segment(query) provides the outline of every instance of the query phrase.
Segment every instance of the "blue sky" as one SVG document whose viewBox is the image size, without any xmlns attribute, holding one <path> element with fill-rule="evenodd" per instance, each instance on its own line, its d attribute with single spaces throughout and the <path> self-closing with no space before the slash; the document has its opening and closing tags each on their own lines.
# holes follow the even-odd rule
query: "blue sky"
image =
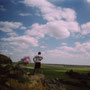
<svg viewBox="0 0 90 90">
<path fill-rule="evenodd" d="M 42 62 L 43 63 L 65 64 L 69 64 L 86 65 L 90 65 L 90 0 L 0 0 L 0 53 L 4 54 L 11 57 L 13 61 L 18 61 L 25 56 L 30 56 L 31 59 L 36 55 L 38 51 L 41 51 L 44 58 Z"/>
</svg>

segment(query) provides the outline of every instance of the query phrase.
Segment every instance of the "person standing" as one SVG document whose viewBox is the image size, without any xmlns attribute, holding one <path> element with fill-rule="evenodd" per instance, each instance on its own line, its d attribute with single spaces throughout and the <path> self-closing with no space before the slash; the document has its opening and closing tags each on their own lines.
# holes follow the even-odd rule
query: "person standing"
<svg viewBox="0 0 90 90">
<path fill-rule="evenodd" d="M 43 58 L 40 51 L 39 53 L 38 51 L 38 55 L 36 55 L 33 59 L 33 60 L 35 64 L 33 74 L 37 71 L 35 70 L 40 70 L 41 66 L 41 61 Z"/>
</svg>

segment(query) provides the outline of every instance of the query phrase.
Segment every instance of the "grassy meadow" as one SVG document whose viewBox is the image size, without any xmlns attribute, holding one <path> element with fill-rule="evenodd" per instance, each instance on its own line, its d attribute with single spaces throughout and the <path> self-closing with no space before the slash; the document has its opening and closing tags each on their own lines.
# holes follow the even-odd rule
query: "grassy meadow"
<svg viewBox="0 0 90 90">
<path fill-rule="evenodd" d="M 78 66 L 73 65 L 75 66 L 71 65 L 72 66 L 68 65 L 54 65 L 50 64 L 52 65 L 48 64 L 42 64 L 41 71 L 42 74 L 44 74 L 46 79 L 56 79 L 61 81 L 61 83 L 63 83 L 67 89 L 65 90 L 77 90 L 75 89 L 80 90 L 90 90 L 90 77 L 89 79 L 90 75 L 90 67 L 88 66 L 82 66 L 78 65 Z M 74 73 L 75 79 L 72 75 L 72 77 L 69 75 L 65 73 L 70 71 L 71 70 L 76 73 L 75 74 Z M 33 67 L 34 69 L 34 64 L 31 64 L 26 66 L 24 67 Z M 33 71 L 33 69 L 28 69 L 26 70 L 32 73 Z M 76 77 L 75 75 L 76 74 Z"/>
<path fill-rule="evenodd" d="M 82 73 L 85 74 L 90 73 L 90 67 L 88 66 L 72 66 L 74 65 L 70 66 L 66 65 L 62 66 L 58 65 L 54 65 L 50 64 L 52 65 L 48 64 L 42 64 L 41 68 L 41 72 L 45 75 L 46 78 L 59 78 L 64 79 L 65 78 L 64 73 L 65 75 L 65 72 L 72 70 L 76 72 Z M 34 64 L 27 64 L 29 65 L 25 65 L 25 67 L 30 67 L 34 68 Z M 34 70 L 31 69 L 29 69 L 32 74 L 32 72 Z"/>
</svg>

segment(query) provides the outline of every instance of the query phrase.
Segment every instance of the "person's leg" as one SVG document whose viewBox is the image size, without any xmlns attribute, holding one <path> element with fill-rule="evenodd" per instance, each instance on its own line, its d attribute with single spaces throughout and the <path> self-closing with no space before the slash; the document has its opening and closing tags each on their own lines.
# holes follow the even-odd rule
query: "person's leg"
<svg viewBox="0 0 90 90">
<path fill-rule="evenodd" d="M 34 76 L 35 72 L 37 73 L 41 73 L 41 63 L 40 62 L 36 62 L 35 65 L 33 73 Z"/>
<path fill-rule="evenodd" d="M 41 63 L 39 61 L 38 66 L 38 72 L 41 73 Z"/>
<path fill-rule="evenodd" d="M 39 67 L 41 75 L 43 72 L 41 66 L 41 61 L 40 63 L 40 67 Z"/>
</svg>

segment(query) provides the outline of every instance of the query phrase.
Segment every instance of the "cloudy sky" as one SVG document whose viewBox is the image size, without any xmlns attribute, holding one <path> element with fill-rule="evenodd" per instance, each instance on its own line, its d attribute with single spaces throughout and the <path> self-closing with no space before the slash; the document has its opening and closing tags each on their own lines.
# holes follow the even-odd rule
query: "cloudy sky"
<svg viewBox="0 0 90 90">
<path fill-rule="evenodd" d="M 41 51 L 43 55 L 44 58 L 42 62 L 45 63 L 64 64 L 69 64 L 86 65 L 90 65 L 90 0 L 0 0 L 0 53 L 4 54 L 12 58 L 13 61 L 19 61 L 22 57 L 26 56 L 30 56 L 31 59 L 36 55 L 38 51 Z"/>
</svg>

